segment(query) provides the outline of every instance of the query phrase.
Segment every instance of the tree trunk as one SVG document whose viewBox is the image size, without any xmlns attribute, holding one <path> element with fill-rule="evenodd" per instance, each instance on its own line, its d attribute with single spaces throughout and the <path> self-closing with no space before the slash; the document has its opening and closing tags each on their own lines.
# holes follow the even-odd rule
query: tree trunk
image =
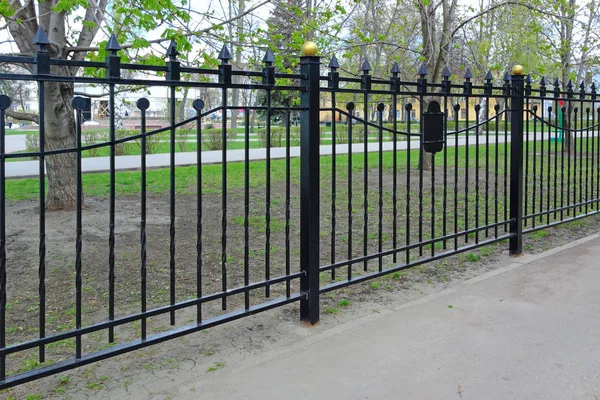
<svg viewBox="0 0 600 400">
<path fill-rule="evenodd" d="M 185 87 L 184 89 L 183 87 L 183 97 L 180 103 L 179 108 L 179 115 L 178 122 L 180 122 L 186 119 L 187 117 L 185 113 L 186 109 L 186 105 L 189 92 L 189 87 Z"/>
<path fill-rule="evenodd" d="M 72 83 L 60 82 L 46 82 L 45 87 L 44 109 L 45 125 L 45 150 L 72 148 L 76 147 L 75 118 L 71 103 L 73 96 L 74 87 Z M 77 184 L 76 179 L 76 152 L 46 156 L 46 166 L 48 182 L 48 192 L 46 200 L 46 210 L 70 210 L 75 209 L 76 205 Z"/>
</svg>

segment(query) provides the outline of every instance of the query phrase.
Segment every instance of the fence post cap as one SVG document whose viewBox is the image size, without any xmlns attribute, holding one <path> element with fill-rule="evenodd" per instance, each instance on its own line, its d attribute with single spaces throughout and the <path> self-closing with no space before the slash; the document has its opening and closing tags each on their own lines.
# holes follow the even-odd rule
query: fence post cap
<svg viewBox="0 0 600 400">
<path fill-rule="evenodd" d="M 512 75 L 522 75 L 524 71 L 524 70 L 523 66 L 519 65 L 515 65 L 512 69 Z"/>
<path fill-rule="evenodd" d="M 302 49 L 302 53 L 306 56 L 314 56 L 318 53 L 318 48 L 316 44 L 312 41 L 308 41 L 303 44 Z"/>
</svg>

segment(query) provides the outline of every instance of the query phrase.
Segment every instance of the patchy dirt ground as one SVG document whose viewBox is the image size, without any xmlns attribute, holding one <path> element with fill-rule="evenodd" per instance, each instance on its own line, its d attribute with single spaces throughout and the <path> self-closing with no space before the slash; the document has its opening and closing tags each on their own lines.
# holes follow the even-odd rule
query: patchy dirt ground
<svg viewBox="0 0 600 400">
<path fill-rule="evenodd" d="M 15 388 L 2 394 L 5 398 L 85 398 L 121 398 L 132 392 L 150 398 L 170 398 L 160 383 L 172 379 L 183 369 L 197 373 L 199 377 L 198 391 L 213 369 L 226 368 L 237 360 L 273 347 L 282 346 L 342 321 L 371 313 L 391 303 L 404 303 L 507 263 L 506 243 L 500 243 L 322 295 L 322 321 L 319 327 L 310 329 L 298 324 L 298 305 L 294 304 L 169 342 Z M 290 184 L 290 206 L 287 210 L 285 181 L 274 180 L 271 188 L 269 241 L 266 226 L 266 187 L 259 185 L 250 187 L 248 249 L 244 248 L 244 191 L 238 187 L 229 190 L 227 200 L 227 248 L 222 252 L 222 193 L 212 188 L 203 196 L 201 292 L 205 295 L 220 292 L 224 286 L 230 289 L 245 284 L 244 255 L 248 254 L 248 282 L 258 282 L 299 270 L 299 186 Z M 461 171 L 456 185 L 451 181 L 455 171 L 448 170 L 447 198 L 443 200 L 443 172 L 438 170 L 432 183 L 432 175 L 425 172 L 422 197 L 418 191 L 420 178 L 418 174 L 398 174 L 397 225 L 398 245 L 403 244 L 408 234 L 411 243 L 419 242 L 418 222 L 423 224 L 422 238 L 426 241 L 434 231 L 437 238 L 446 222 L 448 234 L 453 231 L 455 215 L 462 231 L 466 215 L 471 228 L 478 217 L 480 226 L 487 219 L 494 222 L 496 207 L 501 221 L 505 208 L 502 195 L 503 181 L 498 182 L 499 194 L 496 198 L 493 182 L 488 199 L 474 196 L 477 178 L 482 186 L 487 175 L 470 172 L 468 197 L 465 191 L 465 177 Z M 20 202 L 7 205 L 7 343 L 12 344 L 36 338 L 39 334 L 39 203 Z M 377 251 L 379 244 L 379 194 L 382 199 L 382 245 L 385 250 L 393 244 L 393 177 L 387 169 L 383 175 L 380 193 L 378 170 L 371 170 L 368 175 L 367 210 L 367 236 L 364 240 L 364 174 L 354 173 L 350 192 L 346 175 L 338 174 L 336 194 L 335 261 L 345 261 L 349 250 L 353 257 L 363 256 L 365 241 L 368 254 Z M 46 336 L 75 328 L 75 212 L 56 212 L 46 214 Z M 83 327 L 108 319 L 109 290 L 108 240 L 109 224 L 108 199 L 88 197 L 83 215 L 82 287 Z M 115 207 L 115 317 L 140 312 L 141 285 L 140 204 L 137 196 L 118 196 Z M 168 305 L 171 299 L 169 195 L 151 195 L 147 205 L 147 309 Z M 175 302 L 193 298 L 197 293 L 197 200 L 195 196 L 177 195 L 175 215 Z M 596 232 L 600 226 L 600 217 L 589 218 L 527 235 L 524 248 L 527 253 L 539 252 Z M 330 179 L 324 176 L 321 209 L 321 264 L 331 263 L 332 219 L 332 188 Z M 204 319 L 244 307 L 244 293 L 228 298 L 226 311 L 220 299 L 202 306 Z M 37 352 L 32 350 L 7 357 L 10 374 L 38 368 Z M 47 346 L 48 360 L 57 361 L 74 356 L 75 342 L 70 339 Z M 83 336 L 84 353 L 109 347 L 106 330 Z M 136 322 L 115 328 L 117 344 L 140 338 L 140 322 Z M 169 314 L 148 320 L 148 334 L 170 330 Z M 196 308 L 176 311 L 176 327 L 195 322 Z M 285 282 L 270 286 L 270 298 L 285 296 L 287 289 Z M 251 305 L 266 301 L 265 288 L 249 292 Z M 419 249 L 399 253 L 399 260 L 420 258 Z M 352 243 L 349 238 L 348 197 L 352 195 Z M 375 259 L 366 264 L 369 272 L 377 271 L 379 261 Z M 322 272 L 322 286 L 332 282 L 330 272 Z M 345 278 L 347 267 L 338 269 L 336 281 Z M 383 267 L 393 264 L 392 256 L 382 258 Z M 298 281 L 291 281 L 290 293 L 298 292 Z M 353 265 L 354 274 L 361 274 L 364 266 Z M 442 243 L 437 243 L 432 250 L 442 251 Z M 425 256 L 431 252 L 430 246 L 423 249 Z M 421 196 L 423 215 L 418 213 Z M 288 228 L 286 212 L 290 215 Z"/>
<path fill-rule="evenodd" d="M 386 278 L 329 293 L 323 297 L 322 320 L 318 327 L 309 328 L 300 324 L 297 305 L 291 305 L 237 321 L 155 346 L 21 386 L 5 392 L 2 398 L 27 399 L 41 398 L 58 399 L 116 399 L 133 395 L 137 398 L 160 399 L 171 399 L 174 395 L 164 388 L 176 381 L 178 374 L 185 373 L 198 375 L 198 385 L 191 389 L 190 397 L 211 398 L 202 392 L 202 382 L 210 379 L 212 371 L 227 367 L 245 358 L 268 350 L 285 346 L 317 332 L 328 329 L 339 323 L 377 312 L 392 305 L 398 305 L 456 284 L 482 273 L 510 263 L 511 259 L 500 244 L 483 251 L 483 256 L 477 260 L 463 256 L 450 257 L 441 263 L 430 264 L 398 276 L 393 274 Z M 525 247 L 528 253 L 537 253 L 598 231 L 600 218 L 592 218 L 547 230 L 545 234 L 526 237 Z"/>
</svg>

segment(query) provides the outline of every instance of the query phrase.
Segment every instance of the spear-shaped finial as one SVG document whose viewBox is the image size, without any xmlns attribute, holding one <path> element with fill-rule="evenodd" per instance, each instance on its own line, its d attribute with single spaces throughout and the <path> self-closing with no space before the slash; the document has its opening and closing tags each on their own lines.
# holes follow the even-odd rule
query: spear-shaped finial
<svg viewBox="0 0 600 400">
<path fill-rule="evenodd" d="M 371 71 L 371 67 L 369 62 L 368 59 L 365 58 L 365 59 L 362 64 L 361 69 L 361 70 L 365 75 L 369 73 Z"/>
<path fill-rule="evenodd" d="M 106 50 L 110 51 L 113 55 L 114 54 L 120 50 L 121 50 L 121 47 L 116 37 L 113 32 L 110 37 L 108 42 L 106 46 Z"/>
<path fill-rule="evenodd" d="M 332 71 L 336 71 L 339 67 L 339 64 L 337 59 L 335 55 L 333 55 L 330 61 L 328 66 Z"/>
<path fill-rule="evenodd" d="M 50 42 L 46 34 L 41 25 L 39 25 L 33 40 L 31 44 L 38 46 L 38 50 L 45 50 L 46 46 L 50 45 Z"/>
<path fill-rule="evenodd" d="M 446 65 L 443 70 L 442 72 L 442 76 L 445 80 L 449 80 L 450 76 L 451 78 L 451 73 L 447 65 Z"/>
<path fill-rule="evenodd" d="M 232 58 L 231 54 L 227 46 L 224 44 L 221 49 L 218 56 L 218 59 L 224 64 L 228 63 Z"/>
<path fill-rule="evenodd" d="M 465 73 L 464 78 L 465 79 L 468 81 L 472 78 L 472 74 L 470 69 L 468 67 Z"/>
<path fill-rule="evenodd" d="M 267 65 L 272 65 L 275 61 L 275 57 L 273 52 L 269 47 L 266 51 L 262 61 Z"/>
</svg>

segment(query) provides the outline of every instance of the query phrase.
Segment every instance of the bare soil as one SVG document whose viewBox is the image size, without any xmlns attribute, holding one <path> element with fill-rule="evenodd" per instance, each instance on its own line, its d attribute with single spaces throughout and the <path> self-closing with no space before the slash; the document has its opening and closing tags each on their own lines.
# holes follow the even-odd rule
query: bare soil
<svg viewBox="0 0 600 400">
<path fill-rule="evenodd" d="M 298 304 L 292 304 L 252 318 L 247 318 L 183 338 L 9 390 L 3 396 L 23 399 L 28 394 L 39 394 L 46 398 L 121 398 L 132 388 L 146 392 L 149 398 L 169 398 L 154 381 L 173 379 L 181 367 L 205 377 L 209 368 L 225 368 L 228 363 L 271 347 L 293 342 L 308 332 L 298 324 Z M 410 270 L 322 295 L 322 330 L 340 320 L 359 317 L 392 303 L 404 302 L 441 289 L 502 265 L 508 261 L 505 242 L 426 264 Z M 12 344 L 34 339 L 39 335 L 39 203 L 20 202 L 7 205 L 7 343 Z M 272 278 L 286 274 L 286 259 L 291 273 L 299 271 L 299 186 L 293 182 L 290 186 L 289 245 L 286 245 L 286 182 L 274 182 L 271 187 L 270 206 L 270 238 L 268 244 L 265 217 L 267 196 L 265 186 L 250 187 L 248 269 L 250 283 L 264 281 L 268 273 Z M 224 284 L 229 289 L 244 285 L 244 190 L 230 189 L 227 198 L 227 225 L 226 272 L 222 268 L 222 197 L 220 192 L 208 191 L 202 196 L 202 295 L 221 292 Z M 423 173 L 423 215 L 419 214 L 419 175 L 417 171 L 410 177 L 411 192 L 407 191 L 405 174 L 398 173 L 397 233 L 400 246 L 406 239 L 406 220 L 412 224 L 409 233 L 411 244 L 419 240 L 418 223 L 423 222 L 423 239 L 441 235 L 444 219 L 449 233 L 453 231 L 455 214 L 463 230 L 465 199 L 465 173 L 460 171 L 458 184 L 453 183 L 454 170 L 449 170 L 445 203 L 443 199 L 444 170 L 437 169 L 432 183 L 431 173 Z M 75 212 L 51 212 L 46 216 L 46 336 L 75 328 Z M 107 320 L 109 297 L 109 199 L 87 197 L 83 218 L 82 286 L 83 326 Z M 140 312 L 141 287 L 140 202 L 139 196 L 118 196 L 115 206 L 115 317 Z M 170 301 L 170 210 L 168 194 L 148 196 L 147 202 L 147 309 L 168 305 Z M 195 298 L 197 293 L 197 200 L 195 196 L 177 195 L 175 214 L 175 301 Z M 600 218 L 594 216 L 558 227 L 527 235 L 524 248 L 527 253 L 539 252 L 596 232 L 600 226 Z M 337 178 L 336 200 L 335 261 L 346 260 L 348 252 L 348 197 L 347 176 Z M 479 225 L 487 218 L 494 222 L 495 205 L 498 200 L 500 221 L 504 210 L 503 199 L 494 195 L 494 180 L 490 179 L 489 198 L 482 198 L 486 174 L 479 172 L 481 202 L 476 207 L 474 193 L 477 176 L 469 171 L 469 212 L 470 228 L 475 224 L 474 210 L 479 208 Z M 379 171 L 368 172 L 367 253 L 377 252 L 379 243 Z M 353 257 L 362 256 L 364 249 L 364 174 L 353 174 Z M 331 178 L 323 177 L 321 236 L 321 265 L 331 263 L 332 225 Z M 382 218 L 383 248 L 390 249 L 393 239 L 392 197 L 394 178 L 387 169 L 382 177 Z M 206 303 L 202 308 L 203 318 L 209 318 L 244 307 L 244 294 L 228 297 L 226 311 L 221 300 Z M 11 374 L 37 368 L 37 349 L 9 356 L 7 362 Z M 74 356 L 74 340 L 66 340 L 47 347 L 48 360 L 54 362 Z M 107 331 L 84 336 L 84 353 L 108 347 Z M 115 329 L 118 344 L 140 337 L 140 322 L 135 322 Z M 155 334 L 172 328 L 167 314 L 149 319 L 148 334 Z M 196 307 L 176 312 L 176 327 L 195 323 Z M 270 299 L 285 296 L 287 289 L 285 282 L 270 286 Z M 265 288 L 249 292 L 252 305 L 267 301 Z M 419 249 L 398 254 L 398 261 L 420 259 Z M 377 271 L 379 260 L 375 259 L 366 264 L 369 272 Z M 322 272 L 322 285 L 333 282 L 329 272 Z M 298 293 L 299 283 L 295 279 L 289 286 L 290 293 Z M 355 275 L 365 272 L 361 263 L 352 267 Z M 392 256 L 382 258 L 383 267 L 393 265 Z M 346 275 L 345 267 L 338 270 L 336 282 Z M 409 199 L 411 212 L 407 219 L 406 206 Z M 453 205 L 456 188 L 458 208 Z M 426 247 L 423 252 L 426 257 L 432 249 Z M 505 182 L 498 180 L 500 193 Z M 453 241 L 448 241 L 447 248 L 452 249 Z M 433 249 L 442 252 L 441 244 Z"/>
</svg>

